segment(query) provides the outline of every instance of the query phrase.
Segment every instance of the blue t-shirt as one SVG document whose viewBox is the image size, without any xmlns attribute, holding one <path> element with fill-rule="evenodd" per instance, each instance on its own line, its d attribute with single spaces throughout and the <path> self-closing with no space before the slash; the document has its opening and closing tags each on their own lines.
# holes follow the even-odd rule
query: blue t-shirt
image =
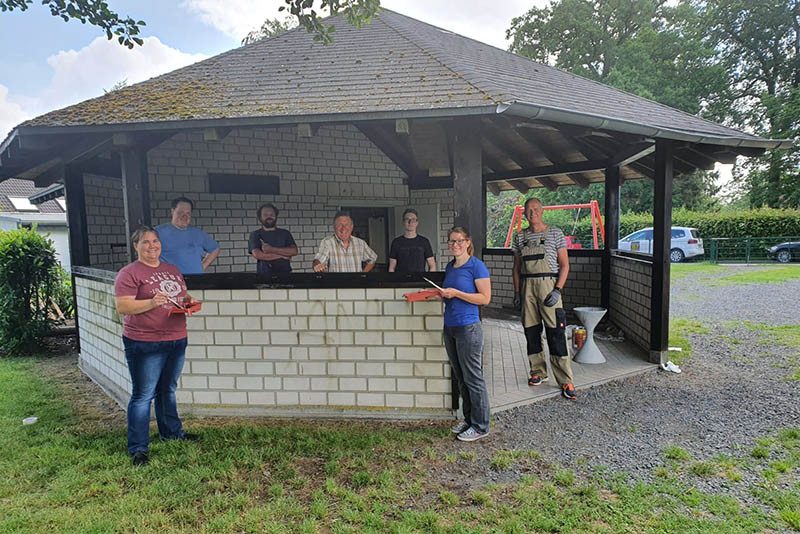
<svg viewBox="0 0 800 534">
<path fill-rule="evenodd" d="M 156 227 L 162 246 L 160 261 L 176 265 L 182 274 L 203 274 L 202 261 L 204 253 L 209 253 L 218 249 L 219 245 L 216 241 L 203 231 L 198 228 L 191 226 L 184 230 L 176 227 L 169 222 Z"/>
<path fill-rule="evenodd" d="M 447 264 L 445 271 L 445 277 L 442 288 L 454 288 L 467 293 L 478 293 L 474 280 L 491 277 L 489 271 L 484 262 L 472 256 L 465 264 L 458 268 L 454 267 L 452 261 Z M 466 326 L 480 321 L 478 306 L 457 298 L 445 299 L 444 326 Z"/>
</svg>

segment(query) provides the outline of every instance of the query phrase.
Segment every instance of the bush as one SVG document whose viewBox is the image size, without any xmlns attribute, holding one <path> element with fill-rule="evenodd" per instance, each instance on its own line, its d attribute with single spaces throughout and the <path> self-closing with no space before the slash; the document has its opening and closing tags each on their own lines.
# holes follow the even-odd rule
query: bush
<svg viewBox="0 0 800 534">
<path fill-rule="evenodd" d="M 34 230 L 21 229 L 0 232 L 0 350 L 8 354 L 17 354 L 33 349 L 41 345 L 41 341 L 49 326 L 48 314 L 50 298 L 54 295 L 58 281 L 58 266 L 51 241 L 37 234 Z"/>
</svg>

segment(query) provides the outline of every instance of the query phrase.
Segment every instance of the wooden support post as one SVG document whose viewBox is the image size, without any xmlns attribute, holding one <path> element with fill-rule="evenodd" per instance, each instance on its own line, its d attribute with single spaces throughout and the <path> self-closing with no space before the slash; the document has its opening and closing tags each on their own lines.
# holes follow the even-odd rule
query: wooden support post
<svg viewBox="0 0 800 534">
<path fill-rule="evenodd" d="M 121 166 L 122 182 L 125 216 L 126 240 L 129 258 L 129 262 L 134 260 L 136 256 L 130 239 L 131 235 L 140 225 L 150 225 L 149 188 L 146 151 L 140 148 L 131 148 L 121 151 Z"/>
<path fill-rule="evenodd" d="M 453 164 L 453 185 L 454 193 L 455 225 L 467 228 L 471 235 L 475 256 L 481 259 L 486 240 L 485 213 L 484 208 L 486 189 L 482 180 L 482 152 L 480 135 L 471 124 L 464 122 L 459 122 L 453 125 L 452 134 L 452 141 L 449 145 Z"/>
<path fill-rule="evenodd" d="M 605 216 L 605 235 L 602 262 L 601 301 L 601 306 L 609 310 L 610 306 L 611 264 L 611 256 L 612 250 L 618 248 L 620 215 L 620 166 L 612 166 L 605 169 L 605 202 L 604 206 Z"/>
<path fill-rule="evenodd" d="M 673 159 L 674 146 L 669 140 L 656 140 L 654 188 L 654 222 L 652 255 L 653 259 L 652 270 L 650 350 L 650 360 L 654 363 L 666 363 L 668 352 L 670 282 L 671 211 L 672 207 Z"/>
<path fill-rule="evenodd" d="M 71 266 L 90 266 L 90 262 L 88 238 L 88 229 L 86 217 L 86 210 L 83 173 L 73 165 L 68 165 L 65 170 L 64 183 L 66 206 L 66 213 L 68 225 Z"/>
<path fill-rule="evenodd" d="M 89 248 L 83 173 L 75 166 L 69 165 L 65 167 L 64 184 L 69 243 L 70 248 L 71 280 L 75 327 L 76 327 L 76 347 L 80 354 L 80 320 L 77 302 L 77 291 L 74 270 L 74 266 L 91 266 Z"/>
</svg>

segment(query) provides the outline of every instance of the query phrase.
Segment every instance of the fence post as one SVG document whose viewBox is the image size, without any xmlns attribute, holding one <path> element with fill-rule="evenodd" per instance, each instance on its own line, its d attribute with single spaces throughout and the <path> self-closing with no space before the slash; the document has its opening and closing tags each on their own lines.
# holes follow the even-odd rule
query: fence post
<svg viewBox="0 0 800 534">
<path fill-rule="evenodd" d="M 746 238 L 746 263 L 749 264 L 750 262 L 750 237 Z"/>
<path fill-rule="evenodd" d="M 716 240 L 712 238 L 710 242 L 711 247 L 710 254 L 710 261 L 713 263 L 717 263 L 717 244 Z"/>
</svg>

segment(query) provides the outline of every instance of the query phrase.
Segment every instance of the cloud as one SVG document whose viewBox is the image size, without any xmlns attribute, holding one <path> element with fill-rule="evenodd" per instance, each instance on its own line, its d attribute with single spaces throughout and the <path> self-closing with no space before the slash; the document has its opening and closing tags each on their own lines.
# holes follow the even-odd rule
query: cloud
<svg viewBox="0 0 800 534">
<path fill-rule="evenodd" d="M 20 123 L 30 118 L 30 117 L 19 104 L 8 100 L 8 88 L 0 84 L 0 143 L 11 130 L 11 129 Z"/>
<path fill-rule="evenodd" d="M 41 94 L 41 100 L 53 108 L 61 107 L 103 94 L 103 90 L 109 90 L 116 84 L 123 81 L 130 85 L 207 58 L 205 54 L 188 54 L 164 44 L 156 37 L 144 38 L 144 44 L 131 50 L 119 45 L 116 41 L 98 37 L 87 46 L 79 50 L 60 51 L 46 60 L 54 72 L 51 85 Z"/>
<path fill-rule="evenodd" d="M 123 80 L 130 85 L 207 58 L 205 54 L 189 54 L 163 44 L 157 37 L 146 37 L 143 45 L 130 50 L 103 37 L 98 37 L 88 45 L 78 50 L 60 51 L 46 59 L 53 73 L 50 85 L 37 94 L 9 95 L 6 87 L 0 85 L 0 142 L 14 126 L 26 119 L 91 98 L 101 95 Z"/>
<path fill-rule="evenodd" d="M 287 5 L 281 0 L 185 0 L 181 3 L 181 7 L 200 16 L 201 20 L 211 26 L 240 41 L 250 32 L 259 28 L 266 19 L 278 18 L 282 19 L 287 15 L 285 11 L 278 12 L 279 7 Z"/>
</svg>

